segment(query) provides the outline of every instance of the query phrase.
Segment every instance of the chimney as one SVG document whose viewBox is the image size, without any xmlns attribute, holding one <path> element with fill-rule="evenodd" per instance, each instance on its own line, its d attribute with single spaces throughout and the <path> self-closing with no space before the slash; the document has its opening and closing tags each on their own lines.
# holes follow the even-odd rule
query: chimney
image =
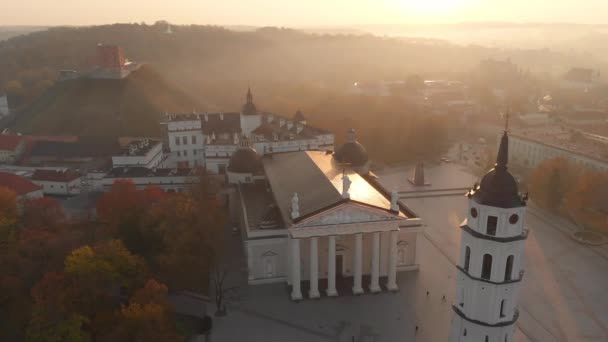
<svg viewBox="0 0 608 342">
<path fill-rule="evenodd" d="M 204 117 L 205 122 L 209 121 L 208 120 L 208 114 L 206 113 L 205 112 Z"/>
<path fill-rule="evenodd" d="M 293 122 L 291 121 L 287 121 L 287 129 L 290 130 L 293 128 Z"/>
<path fill-rule="evenodd" d="M 212 132 L 211 139 L 213 141 L 217 140 L 216 139 L 216 137 L 215 132 Z"/>
<path fill-rule="evenodd" d="M 350 196 L 349 189 L 352 182 L 346 174 L 343 174 L 342 180 L 343 182 L 343 186 L 342 197 L 346 199 L 350 199 Z"/>
<path fill-rule="evenodd" d="M 294 193 L 294 194 L 291 201 L 291 216 L 292 220 L 298 218 L 300 215 L 299 204 L 299 200 L 298 193 Z"/>
<path fill-rule="evenodd" d="M 391 193 L 391 205 L 390 210 L 394 212 L 399 212 L 399 207 L 398 203 L 399 197 L 398 192 L 395 190 L 394 189 Z"/>
<path fill-rule="evenodd" d="M 413 185 L 417 186 L 421 186 L 430 185 L 430 183 L 426 183 L 424 173 L 424 166 L 423 162 L 419 162 L 416 166 L 413 173 L 412 177 L 408 179 Z"/>
<path fill-rule="evenodd" d="M 304 126 L 303 125 L 301 122 L 298 122 L 296 125 L 296 131 L 298 134 L 302 132 Z"/>
<path fill-rule="evenodd" d="M 282 118 L 280 118 L 279 121 L 279 126 L 282 127 L 285 125 L 285 120 Z"/>
<path fill-rule="evenodd" d="M 239 137 L 237 133 L 235 132 L 233 135 L 233 141 L 234 145 L 238 145 L 239 143 Z"/>
<path fill-rule="evenodd" d="M 224 121 L 222 120 L 224 120 L 224 116 L 223 113 L 220 113 L 219 116 L 220 116 L 220 120 Z"/>
</svg>

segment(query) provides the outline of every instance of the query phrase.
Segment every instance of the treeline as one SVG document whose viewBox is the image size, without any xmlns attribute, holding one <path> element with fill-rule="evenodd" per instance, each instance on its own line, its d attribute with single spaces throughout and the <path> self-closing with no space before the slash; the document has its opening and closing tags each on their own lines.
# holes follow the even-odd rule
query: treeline
<svg viewBox="0 0 608 342">
<path fill-rule="evenodd" d="M 0 188 L 0 263 L 2 270 L 0 277 L 0 340 L 7 341 L 181 341 L 197 327 L 185 330 L 168 298 L 169 288 L 173 291 L 188 290 L 206 294 L 209 282 L 209 274 L 217 262 L 221 252 L 224 221 L 223 211 L 215 198 L 209 196 L 211 189 L 203 176 L 203 181 L 186 193 L 168 194 L 153 186 L 138 191 L 131 182 L 119 181 L 100 200 L 97 208 L 99 219 L 91 222 L 73 222 L 66 219 L 58 202 L 48 198 L 17 200 L 15 194 L 4 188 Z"/>
<path fill-rule="evenodd" d="M 535 203 L 544 208 L 558 214 L 568 217 L 585 229 L 593 229 L 608 233 L 608 172 L 596 172 L 587 170 L 562 158 L 557 158 L 544 161 L 530 174 L 528 181 L 528 185 L 531 196 Z"/>
</svg>

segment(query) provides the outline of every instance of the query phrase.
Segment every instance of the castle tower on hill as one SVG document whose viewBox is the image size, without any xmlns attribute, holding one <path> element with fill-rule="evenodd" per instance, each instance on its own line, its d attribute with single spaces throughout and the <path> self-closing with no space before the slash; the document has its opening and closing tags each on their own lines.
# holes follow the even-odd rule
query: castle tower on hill
<svg viewBox="0 0 608 342">
<path fill-rule="evenodd" d="M 466 194 L 469 199 L 469 210 L 467 218 L 461 226 L 461 247 L 460 260 L 457 266 L 458 271 L 456 297 L 453 306 L 454 313 L 449 342 L 514 342 L 515 324 L 519 316 L 517 306 L 522 279 L 524 274 L 523 267 L 524 244 L 529 232 L 524 227 L 524 217 L 526 209 L 526 199 L 518 193 L 517 183 L 507 169 L 508 155 L 508 133 L 505 129 L 500 145 L 495 167 L 484 176 L 480 184 Z"/>
</svg>

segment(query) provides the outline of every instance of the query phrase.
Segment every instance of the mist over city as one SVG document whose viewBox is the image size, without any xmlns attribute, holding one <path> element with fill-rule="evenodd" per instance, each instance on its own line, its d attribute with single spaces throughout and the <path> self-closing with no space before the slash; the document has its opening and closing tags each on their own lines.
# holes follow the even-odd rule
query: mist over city
<svg viewBox="0 0 608 342">
<path fill-rule="evenodd" d="M 608 4 L 603 1 L 394 0 L 276 1 L 127 0 L 122 3 L 27 0 L 3 3 L 0 18 L 0 341 L 154 341 L 523 342 L 608 341 L 608 163 Z"/>
</svg>

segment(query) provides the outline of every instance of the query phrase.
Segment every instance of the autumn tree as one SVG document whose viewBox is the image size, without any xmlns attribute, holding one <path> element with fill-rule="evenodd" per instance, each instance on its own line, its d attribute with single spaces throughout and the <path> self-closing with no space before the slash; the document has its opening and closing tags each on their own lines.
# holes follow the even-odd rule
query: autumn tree
<svg viewBox="0 0 608 342">
<path fill-rule="evenodd" d="M 535 169 L 530 176 L 528 182 L 528 188 L 532 199 L 540 206 L 553 211 L 559 211 L 564 203 L 564 197 L 572 188 L 578 177 L 579 171 L 576 167 L 572 165 L 564 158 L 556 158 L 541 162 Z"/>
<path fill-rule="evenodd" d="M 176 333 L 174 310 L 167 297 L 168 290 L 165 285 L 154 280 L 148 280 L 143 288 L 136 290 L 130 299 L 128 306 L 123 306 L 116 314 L 116 323 L 111 330 L 102 340 L 113 341 L 180 341 L 183 339 Z"/>
<path fill-rule="evenodd" d="M 65 215 L 59 201 L 47 197 L 28 199 L 24 202 L 21 218 L 22 223 L 25 228 L 53 228 L 65 220 Z"/>
<path fill-rule="evenodd" d="M 579 222 L 583 227 L 599 230 L 604 232 L 608 232 L 608 208 L 607 204 L 608 198 L 608 172 L 587 172 L 580 176 L 570 192 L 566 196 L 565 202 L 568 209 L 567 213 L 577 222 Z"/>
<path fill-rule="evenodd" d="M 84 246 L 76 249 L 66 258 L 63 272 L 55 273 L 47 273 L 32 291 L 36 309 L 39 314 L 36 318 L 34 326 L 40 322 L 44 322 L 51 327 L 63 324 L 77 315 L 85 318 L 87 322 L 85 329 L 94 338 L 111 327 L 114 315 L 113 311 L 119 306 L 122 293 L 126 294 L 141 285 L 145 272 L 145 266 L 141 257 L 131 254 L 119 240 L 111 240 L 92 247 Z"/>
<path fill-rule="evenodd" d="M 191 189 L 187 193 L 174 196 L 167 201 L 167 212 L 172 214 L 165 223 L 171 234 L 164 234 L 165 251 L 161 256 L 161 266 L 165 276 L 172 288 L 207 293 L 210 278 L 224 261 L 223 256 L 224 245 L 223 236 L 225 221 L 225 210 L 217 199 L 215 190 L 217 185 L 207 176 L 203 174 Z"/>
</svg>

